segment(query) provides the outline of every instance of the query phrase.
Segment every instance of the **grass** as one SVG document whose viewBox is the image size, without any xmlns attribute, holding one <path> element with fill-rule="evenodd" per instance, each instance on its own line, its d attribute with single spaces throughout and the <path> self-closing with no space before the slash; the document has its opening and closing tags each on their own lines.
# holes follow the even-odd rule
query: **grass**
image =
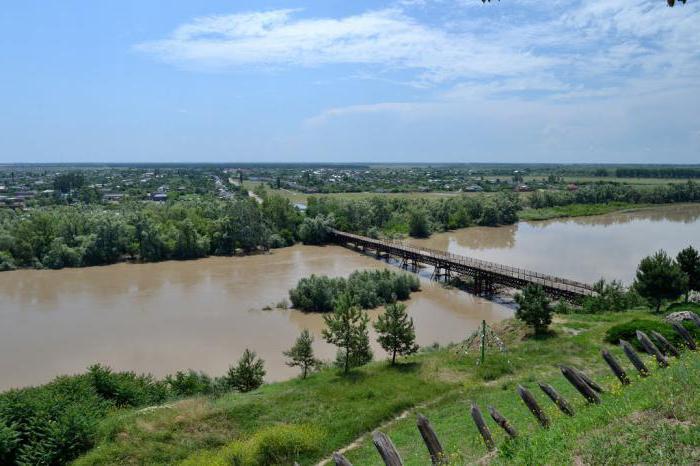
<svg viewBox="0 0 700 466">
<path fill-rule="evenodd" d="M 529 209 L 525 209 L 519 212 L 519 219 L 525 221 L 533 221 L 567 217 L 574 217 L 598 215 L 620 211 L 636 210 L 648 207 L 651 205 L 643 204 L 637 204 L 621 202 L 612 202 L 604 204 L 573 204 L 548 208 Z"/>
<path fill-rule="evenodd" d="M 97 447 L 79 460 L 76 464 L 175 464 L 188 458 L 187 464 L 238 464 L 232 457 L 245 454 L 251 457 L 285 448 L 294 455 L 279 463 L 313 464 L 380 426 L 393 439 L 407 465 L 425 465 L 429 458 L 415 426 L 415 410 L 427 415 L 454 464 L 474 463 L 485 455 L 484 447 L 468 415 L 472 399 L 485 411 L 486 404 L 494 404 L 523 434 L 521 441 L 507 442 L 497 427 L 490 423 L 500 449 L 493 462 L 519 464 L 568 464 L 579 456 L 595 464 L 606 462 L 601 450 L 608 434 L 624 440 L 610 452 L 623 462 L 628 453 L 637 462 L 656 463 L 658 452 L 640 441 L 650 438 L 669 442 L 677 448 L 663 446 L 662 450 L 675 462 L 696 462 L 697 449 L 688 447 L 698 444 L 698 379 L 700 375 L 700 357 L 690 354 L 667 370 L 656 370 L 648 380 L 634 379 L 632 386 L 621 391 L 600 357 L 600 348 L 607 347 L 622 360 L 621 351 L 602 342 L 606 331 L 613 325 L 637 318 L 662 319 L 643 309 L 614 314 L 557 316 L 549 337 L 532 338 L 519 321 L 507 320 L 497 327 L 508 348 L 507 354 L 488 352 L 485 366 L 476 367 L 476 351 L 465 354 L 460 347 L 431 348 L 409 358 L 396 368 L 379 361 L 344 376 L 330 368 L 308 378 L 266 385 L 252 393 L 227 395 L 218 399 L 195 398 L 152 409 L 116 414 L 103 423 Z M 607 388 L 602 406 L 588 407 L 565 381 L 556 366 L 565 362 L 586 370 Z M 516 385 L 524 384 L 540 401 L 553 421 L 552 429 L 541 431 L 515 393 Z M 575 405 L 578 415 L 570 419 L 560 414 L 536 387 L 536 381 L 548 381 Z M 371 442 L 366 438 L 346 455 L 355 464 L 382 464 Z M 296 429 L 314 431 L 316 448 L 310 448 Z M 686 382 L 680 368 L 685 366 L 692 368 Z M 407 417 L 391 421 L 407 409 L 411 412 Z M 272 442 L 276 450 L 264 442 Z"/>
<path fill-rule="evenodd" d="M 483 442 L 469 416 L 470 405 L 473 400 L 480 406 L 499 448 L 498 453 L 488 459 L 495 464 L 574 464 L 581 461 L 585 464 L 695 464 L 699 461 L 700 427 L 700 354 L 687 352 L 681 361 L 673 361 L 671 367 L 665 370 L 655 369 L 649 379 L 642 379 L 632 374 L 632 370 L 616 347 L 607 346 L 617 356 L 633 379 L 632 385 L 624 389 L 610 374 L 599 356 L 604 331 L 614 322 L 642 316 L 649 317 L 648 313 L 633 312 L 624 314 L 592 316 L 572 315 L 554 326 L 559 330 L 576 322 L 591 325 L 588 329 L 575 336 L 558 336 L 544 340 L 526 340 L 512 348 L 511 361 L 516 371 L 497 380 L 477 385 L 467 384 L 438 403 L 418 411 L 427 416 L 438 435 L 452 464 L 473 464 L 487 456 Z M 415 426 L 415 416 L 411 415 L 384 430 L 397 447 L 406 465 L 423 465 L 429 462 L 428 453 Z M 601 406 L 589 406 L 561 376 L 556 364 L 571 363 L 593 375 L 606 389 Z M 542 430 L 514 391 L 518 384 L 525 385 L 538 400 L 552 421 L 552 428 Z M 536 385 L 537 380 L 550 383 L 573 404 L 577 414 L 572 419 L 559 412 Z M 367 440 L 346 455 L 353 464 L 372 465 L 382 464 L 373 445 Z M 519 430 L 520 438 L 515 441 L 508 440 L 502 430 L 492 422 L 486 411 L 486 405 L 493 405 Z M 650 359 L 647 367 L 656 367 Z"/>
</svg>

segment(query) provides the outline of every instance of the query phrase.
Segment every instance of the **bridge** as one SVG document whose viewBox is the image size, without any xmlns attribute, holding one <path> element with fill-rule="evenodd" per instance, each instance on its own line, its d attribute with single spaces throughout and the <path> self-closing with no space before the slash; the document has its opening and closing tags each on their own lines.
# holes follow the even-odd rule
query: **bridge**
<svg viewBox="0 0 700 466">
<path fill-rule="evenodd" d="M 520 290 L 530 284 L 540 285 L 549 296 L 570 301 L 578 301 L 584 297 L 597 294 L 591 285 L 536 272 L 431 249 L 415 247 L 401 241 L 376 239 L 344 232 L 334 229 L 330 229 L 331 238 L 341 245 L 354 247 L 363 251 L 373 250 L 377 256 L 394 257 L 400 260 L 402 267 L 411 267 L 415 272 L 420 264 L 428 265 L 434 268 L 433 277 L 470 277 L 473 282 L 473 291 L 479 295 L 492 293 L 496 284 Z"/>
</svg>

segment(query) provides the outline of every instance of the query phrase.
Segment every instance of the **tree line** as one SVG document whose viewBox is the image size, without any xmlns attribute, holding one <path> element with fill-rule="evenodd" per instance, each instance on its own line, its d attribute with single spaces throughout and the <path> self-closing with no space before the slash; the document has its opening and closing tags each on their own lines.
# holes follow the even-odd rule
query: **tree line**
<svg viewBox="0 0 700 466">
<path fill-rule="evenodd" d="M 629 185 L 610 183 L 598 183 L 584 186 L 575 191 L 534 191 L 529 197 L 527 203 L 531 208 L 545 208 L 575 204 L 595 204 L 615 202 L 621 202 L 637 204 L 654 204 L 688 202 L 700 202 L 700 184 L 692 181 L 685 183 L 675 183 L 650 187 L 637 187 Z"/>
<path fill-rule="evenodd" d="M 614 171 L 617 177 L 632 178 L 670 178 L 683 179 L 700 178 L 700 168 L 696 167 L 629 167 L 625 168 L 618 168 Z"/>
<path fill-rule="evenodd" d="M 157 205 L 150 203 L 134 202 L 116 206 L 79 206 L 38 208 L 26 212 L 0 211 L 0 270 L 10 270 L 17 267 L 56 268 L 110 264 L 125 260 L 153 262 L 171 259 L 190 259 L 214 255 L 230 255 L 240 252 L 248 253 L 259 250 L 287 246 L 298 240 L 298 229 L 303 217 L 288 200 L 278 196 L 267 196 L 262 205 L 247 197 L 227 200 L 197 198 Z"/>
</svg>

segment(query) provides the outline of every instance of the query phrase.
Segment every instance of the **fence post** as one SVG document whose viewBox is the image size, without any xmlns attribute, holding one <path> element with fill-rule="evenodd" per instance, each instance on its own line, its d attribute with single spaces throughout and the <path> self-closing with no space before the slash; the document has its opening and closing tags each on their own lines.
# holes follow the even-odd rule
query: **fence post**
<svg viewBox="0 0 700 466">
<path fill-rule="evenodd" d="M 590 377 L 580 370 L 573 367 L 571 369 L 587 384 L 595 391 L 598 393 L 602 393 L 604 391 L 601 386 L 591 379 Z"/>
<path fill-rule="evenodd" d="M 607 349 L 602 349 L 602 355 L 604 359 L 614 374 L 620 381 L 622 385 L 629 385 L 630 381 L 625 372 L 622 368 L 617 360 Z"/>
<path fill-rule="evenodd" d="M 652 338 L 657 341 L 658 344 L 662 347 L 662 351 L 675 357 L 678 358 L 680 357 L 680 351 L 664 337 L 664 336 L 657 332 L 652 330 L 651 333 Z"/>
<path fill-rule="evenodd" d="M 528 390 L 521 385 L 518 385 L 517 392 L 523 401 L 531 412 L 537 419 L 540 424 L 543 428 L 549 428 L 550 422 L 546 415 L 539 405 L 536 400 Z"/>
<path fill-rule="evenodd" d="M 435 465 L 443 464 L 445 459 L 444 450 L 436 434 L 427 418 L 421 414 L 417 414 L 417 425 L 424 442 L 430 453 L 432 463 Z"/>
<path fill-rule="evenodd" d="M 561 366 L 561 372 L 565 377 L 579 392 L 589 403 L 600 403 L 600 398 L 596 392 L 573 370 L 569 367 L 565 366 Z"/>
<path fill-rule="evenodd" d="M 561 396 L 552 386 L 544 383 L 538 383 L 539 386 L 545 393 L 557 406 L 561 411 L 570 416 L 574 416 L 574 411 L 573 409 L 566 399 Z"/>
<path fill-rule="evenodd" d="M 636 334 L 637 338 L 644 348 L 647 353 L 655 357 L 659 367 L 668 367 L 668 361 L 654 344 L 643 331 L 636 330 Z"/>
<path fill-rule="evenodd" d="M 479 431 L 488 450 L 491 451 L 495 449 L 495 444 L 490 431 L 484 420 L 480 410 L 476 404 L 472 402 L 471 411 L 471 416 Z"/>
<path fill-rule="evenodd" d="M 621 339 L 620 344 L 625 354 L 639 372 L 642 377 L 646 377 L 649 373 L 648 369 L 643 362 L 639 357 L 639 356 L 629 343 L 627 341 Z"/>
<path fill-rule="evenodd" d="M 687 346 L 692 350 L 696 350 L 697 346 L 693 338 L 687 330 L 680 324 L 673 321 L 672 326 L 677 333 L 683 338 Z"/>
<path fill-rule="evenodd" d="M 402 460 L 393 443 L 386 434 L 379 431 L 375 431 L 372 436 L 373 442 L 384 462 L 386 466 L 403 466 Z"/>
<path fill-rule="evenodd" d="M 353 466 L 341 453 L 337 452 L 335 452 L 332 458 L 336 466 Z"/>
<path fill-rule="evenodd" d="M 506 418 L 499 413 L 493 406 L 487 406 L 487 409 L 491 416 L 494 421 L 507 433 L 510 438 L 516 438 L 518 434 L 515 428 L 508 422 Z"/>
</svg>

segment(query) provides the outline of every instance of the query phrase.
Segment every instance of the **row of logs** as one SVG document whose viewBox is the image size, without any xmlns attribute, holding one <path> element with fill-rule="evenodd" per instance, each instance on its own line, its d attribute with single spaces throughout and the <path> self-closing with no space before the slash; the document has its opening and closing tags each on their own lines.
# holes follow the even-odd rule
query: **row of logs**
<svg viewBox="0 0 700 466">
<path fill-rule="evenodd" d="M 669 366 L 667 356 L 680 357 L 680 350 L 659 333 L 652 330 L 650 338 L 645 332 L 637 330 L 636 337 L 646 352 L 654 357 L 661 368 Z M 600 394 L 604 392 L 603 388 L 588 375 L 576 368 L 562 365 L 560 369 L 564 377 L 581 395 L 589 404 L 597 404 L 601 402 Z M 417 414 L 417 427 L 428 450 L 433 465 L 443 465 L 448 463 L 448 458 L 433 428 L 425 416 Z M 391 439 L 385 434 L 376 430 L 372 435 L 373 442 L 386 466 L 403 466 L 403 462 Z M 531 392 L 521 385 L 515 390 L 542 428 L 549 428 L 551 422 Z M 480 409 L 476 403 L 471 404 L 471 416 L 488 450 L 493 451 L 496 445 L 490 430 L 485 421 Z M 575 412 L 571 404 L 551 385 L 540 382 L 539 387 L 563 414 L 574 417 Z M 650 372 L 630 343 L 620 339 L 620 347 L 642 378 L 648 376 Z M 602 349 L 602 357 L 623 386 L 630 384 L 630 379 L 618 360 L 606 349 Z M 488 413 L 496 424 L 511 438 L 518 437 L 518 431 L 494 406 L 487 406 Z M 697 345 L 691 334 L 682 325 L 674 323 L 673 327 L 690 350 L 697 350 Z M 336 466 L 353 466 L 341 453 L 337 452 L 332 456 Z"/>
</svg>

